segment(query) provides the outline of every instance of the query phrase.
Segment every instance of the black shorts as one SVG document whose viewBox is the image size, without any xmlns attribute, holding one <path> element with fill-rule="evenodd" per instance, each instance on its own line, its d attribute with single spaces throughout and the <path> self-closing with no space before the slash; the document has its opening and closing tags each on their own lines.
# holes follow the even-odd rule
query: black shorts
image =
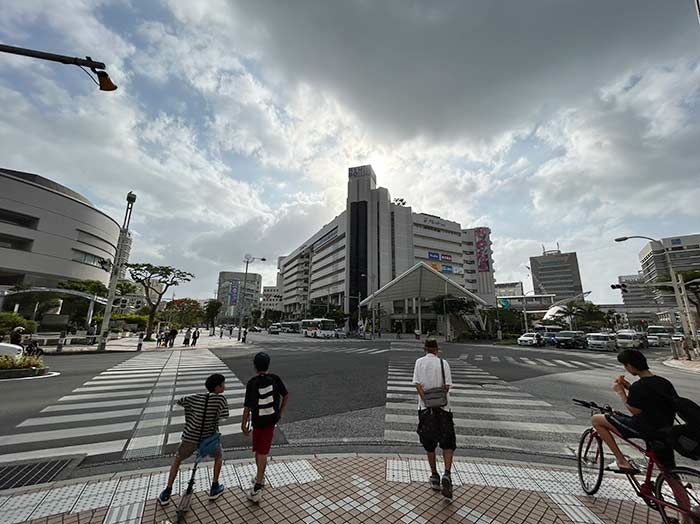
<svg viewBox="0 0 700 524">
<path fill-rule="evenodd" d="M 649 432 L 644 429 L 636 418 L 625 414 L 617 413 L 606 415 L 606 419 L 611 423 L 624 438 L 633 438 L 644 439 L 648 449 L 654 452 L 660 463 L 669 468 L 676 467 L 673 448 L 668 445 L 663 438 L 648 438 Z"/>
<path fill-rule="evenodd" d="M 421 442 L 426 452 L 434 452 L 438 444 L 442 450 L 456 450 L 456 437 L 455 433 L 452 413 L 438 408 L 419 410 L 418 416 L 419 420 L 417 431 Z"/>
</svg>

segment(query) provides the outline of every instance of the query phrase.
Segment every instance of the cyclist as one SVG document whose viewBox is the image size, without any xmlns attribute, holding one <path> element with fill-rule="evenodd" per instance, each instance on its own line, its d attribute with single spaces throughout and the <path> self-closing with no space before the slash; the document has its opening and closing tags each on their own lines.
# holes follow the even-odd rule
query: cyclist
<svg viewBox="0 0 700 524">
<path fill-rule="evenodd" d="M 616 464 L 609 469 L 623 473 L 634 473 L 638 471 L 622 453 L 615 440 L 614 434 L 625 438 L 642 438 L 651 442 L 658 430 L 672 426 L 674 422 L 675 412 L 671 399 L 678 396 L 671 382 L 650 372 L 645 355 L 638 350 L 630 349 L 619 353 L 617 358 L 627 372 L 639 379 L 631 384 L 622 375 L 613 382 L 612 388 L 618 395 L 631 415 L 619 413 L 592 415 L 592 425 L 615 456 Z M 654 445 L 653 449 L 661 463 L 669 468 L 675 467 L 673 449 L 665 445 Z"/>
</svg>

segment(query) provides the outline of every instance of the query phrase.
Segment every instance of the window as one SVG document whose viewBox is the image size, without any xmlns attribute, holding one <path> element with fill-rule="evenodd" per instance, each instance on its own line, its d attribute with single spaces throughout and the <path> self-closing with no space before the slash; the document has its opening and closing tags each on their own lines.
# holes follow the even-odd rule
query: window
<svg viewBox="0 0 700 524">
<path fill-rule="evenodd" d="M 13 235 L 0 234 L 0 248 L 13 249 L 13 250 L 30 251 L 34 240 L 11 236 Z"/>
<path fill-rule="evenodd" d="M 474 265 L 475 263 L 475 261 L 473 260 L 468 260 L 464 262 L 469 265 Z"/>
<path fill-rule="evenodd" d="M 73 249 L 73 261 L 82 263 L 97 267 L 101 267 L 100 263 L 102 259 L 101 257 L 88 253 L 78 250 Z"/>
<path fill-rule="evenodd" d="M 37 229 L 39 219 L 31 216 L 22 214 L 17 212 L 5 209 L 0 209 L 0 222 L 22 227 L 33 229 Z"/>
<path fill-rule="evenodd" d="M 473 255 L 476 253 L 473 251 L 464 251 L 465 254 L 469 255 Z"/>
<path fill-rule="evenodd" d="M 476 271 L 472 269 L 468 269 L 464 271 L 466 272 L 464 273 L 472 274 L 476 273 Z"/>
<path fill-rule="evenodd" d="M 468 241 L 463 243 L 468 246 L 473 246 L 474 244 L 474 242 Z"/>
</svg>

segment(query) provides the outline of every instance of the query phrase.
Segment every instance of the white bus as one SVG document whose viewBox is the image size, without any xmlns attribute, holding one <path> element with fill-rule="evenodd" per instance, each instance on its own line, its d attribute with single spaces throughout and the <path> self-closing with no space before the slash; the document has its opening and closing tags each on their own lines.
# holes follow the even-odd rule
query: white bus
<svg viewBox="0 0 700 524">
<path fill-rule="evenodd" d="M 280 325 L 282 333 L 300 333 L 300 322 L 296 321 L 289 321 L 287 322 L 281 322 Z"/>
<path fill-rule="evenodd" d="M 335 330 L 336 326 L 334 321 L 330 319 L 320 318 L 314 319 L 301 320 L 301 331 L 304 337 L 321 338 L 335 338 Z"/>
</svg>

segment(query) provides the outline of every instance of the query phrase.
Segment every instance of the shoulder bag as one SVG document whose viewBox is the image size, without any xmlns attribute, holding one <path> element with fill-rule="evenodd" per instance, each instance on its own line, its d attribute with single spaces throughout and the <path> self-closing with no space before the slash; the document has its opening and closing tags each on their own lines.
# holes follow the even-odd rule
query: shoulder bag
<svg viewBox="0 0 700 524">
<path fill-rule="evenodd" d="M 441 370 L 442 374 L 442 386 L 425 390 L 424 391 L 424 403 L 427 408 L 440 408 L 446 406 L 448 402 L 447 399 L 447 393 L 445 390 L 445 376 L 443 359 L 440 359 Z"/>
</svg>

